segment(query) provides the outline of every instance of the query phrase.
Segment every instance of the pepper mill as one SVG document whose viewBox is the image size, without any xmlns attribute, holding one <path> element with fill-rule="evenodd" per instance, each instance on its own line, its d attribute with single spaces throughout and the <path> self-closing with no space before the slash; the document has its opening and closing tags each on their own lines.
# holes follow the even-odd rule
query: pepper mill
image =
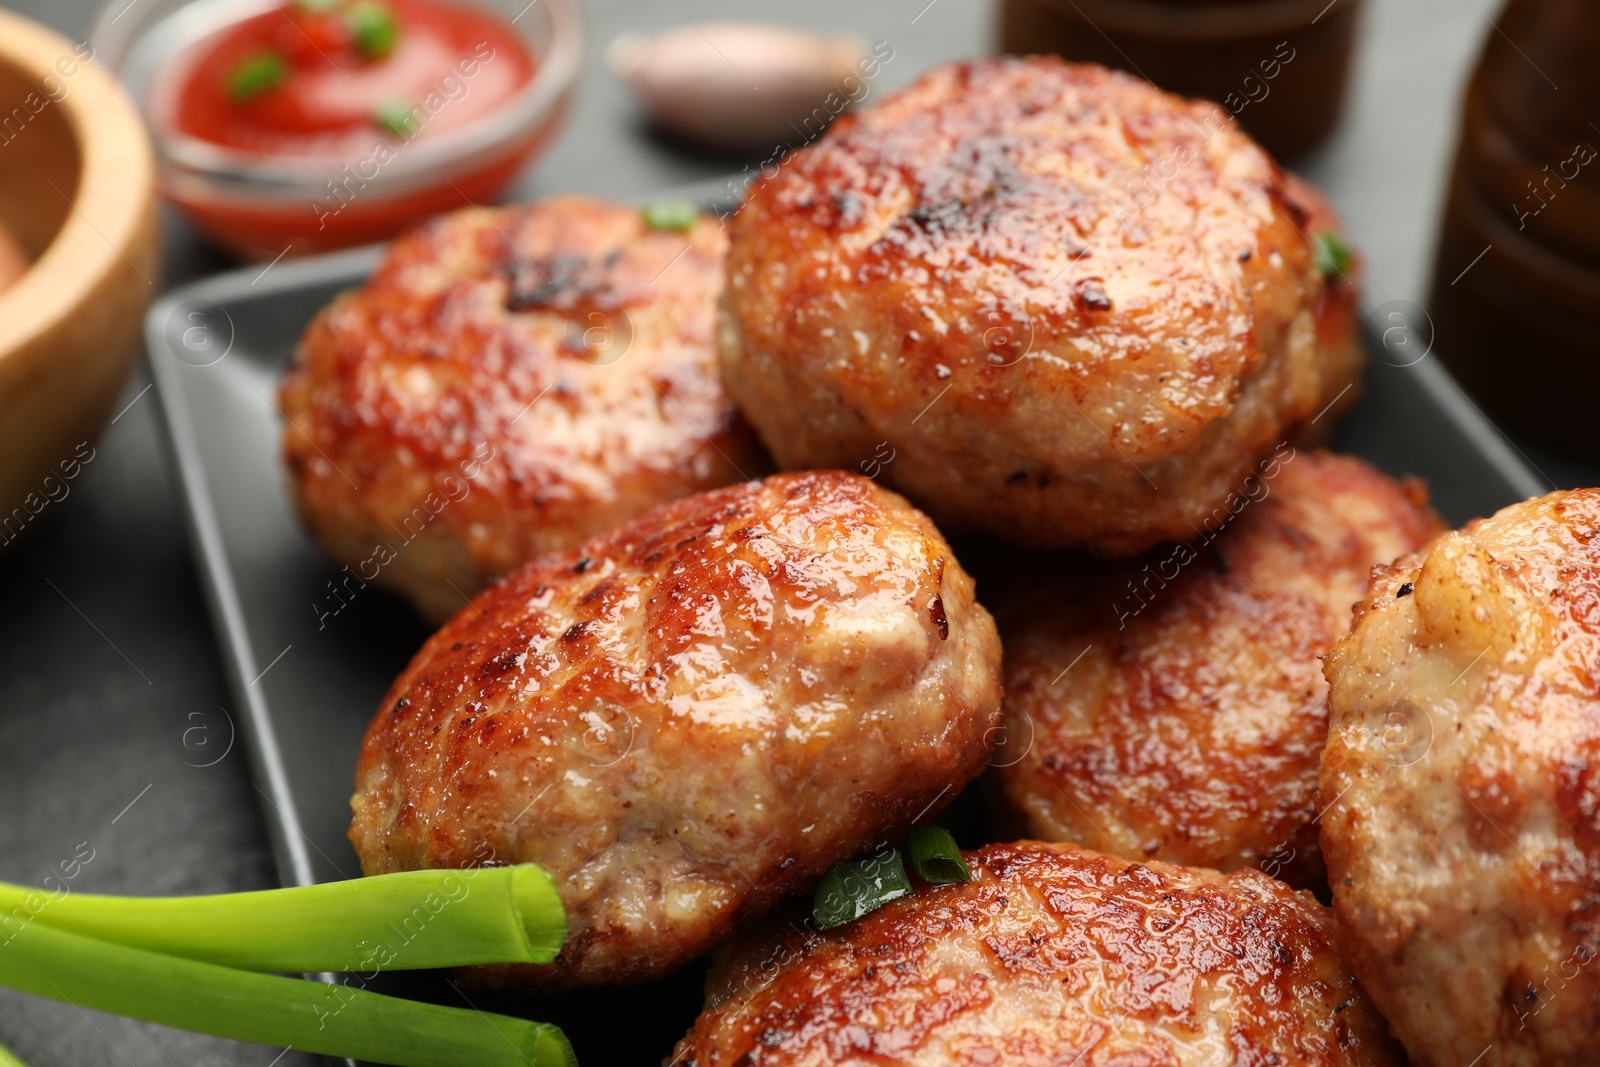
<svg viewBox="0 0 1600 1067">
<path fill-rule="evenodd" d="M 1002 0 L 1000 7 L 1000 49 L 1017 54 L 1052 52 L 1070 60 L 1094 62 L 1134 73 L 1169 91 L 1217 102 L 1277 158 L 1289 158 L 1309 150 L 1330 132 L 1341 114 L 1361 0 Z"/>
<path fill-rule="evenodd" d="M 1430 302 L 1435 352 L 1491 418 L 1507 430 L 1599 459 L 1600 442 L 1591 425 L 1594 391 L 1600 387 L 1600 90 L 1600 7 L 1587 0 L 1509 0 L 1487 40 L 1463 102 L 1461 131 L 1435 260 Z"/>
</svg>

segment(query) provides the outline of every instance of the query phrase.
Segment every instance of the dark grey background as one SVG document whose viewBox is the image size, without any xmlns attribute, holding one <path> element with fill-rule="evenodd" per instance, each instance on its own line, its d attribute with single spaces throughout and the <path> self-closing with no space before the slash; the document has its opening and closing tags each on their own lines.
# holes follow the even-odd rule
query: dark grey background
<svg viewBox="0 0 1600 1067">
<path fill-rule="evenodd" d="M 73 889 L 96 892 L 180 894 L 261 888 L 274 884 L 266 840 L 245 763 L 237 749 L 202 769 L 183 731 L 203 726 L 220 756 L 228 739 L 224 710 L 229 703 L 170 477 L 163 464 L 148 377 L 141 368 L 118 405 L 123 412 L 96 443 L 97 452 L 64 500 L 49 507 L 25 539 L 0 552 L 0 813 L 0 879 L 36 884 L 86 841 L 95 851 Z M 1298 167 L 1328 189 L 1369 261 L 1369 307 L 1394 299 L 1422 300 L 1460 85 L 1497 5 L 1484 0 L 1370 0 L 1346 122 L 1331 143 Z M 680 153 L 642 130 L 629 100 L 600 63 L 603 49 L 619 32 L 723 17 L 794 21 L 891 42 L 896 52 L 877 89 L 898 87 L 932 62 L 991 48 L 993 9 L 969 0 L 810 0 L 803 4 L 748 0 L 588 0 L 588 59 L 575 112 L 561 141 L 523 177 L 519 197 L 564 190 L 626 195 L 714 176 L 741 164 Z M 0 991 L 0 1039 L 36 1065 L 271 1064 L 281 1051 L 183 1034 Z M 229 265 L 199 245 L 181 221 L 168 217 L 165 286 Z M 80 39 L 97 5 L 94 0 L 28 0 L 10 5 Z M 1578 464 L 1523 446 L 1523 452 L 1556 485 L 1596 480 Z M 315 1062 L 292 1052 L 277 1062 L 285 1065 Z"/>
</svg>

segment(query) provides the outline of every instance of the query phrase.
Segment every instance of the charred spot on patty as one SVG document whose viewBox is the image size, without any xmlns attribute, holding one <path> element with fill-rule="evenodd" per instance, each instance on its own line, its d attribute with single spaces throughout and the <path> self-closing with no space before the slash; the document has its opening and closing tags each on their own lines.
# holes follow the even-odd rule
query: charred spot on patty
<svg viewBox="0 0 1600 1067">
<path fill-rule="evenodd" d="M 611 267 L 618 252 L 614 251 L 597 258 L 568 254 L 535 259 L 523 257 L 508 258 L 501 263 L 500 269 L 508 278 L 507 309 L 514 312 L 551 311 L 568 314 L 596 308 L 618 309 L 630 301 L 630 296 L 619 288 Z"/>
</svg>

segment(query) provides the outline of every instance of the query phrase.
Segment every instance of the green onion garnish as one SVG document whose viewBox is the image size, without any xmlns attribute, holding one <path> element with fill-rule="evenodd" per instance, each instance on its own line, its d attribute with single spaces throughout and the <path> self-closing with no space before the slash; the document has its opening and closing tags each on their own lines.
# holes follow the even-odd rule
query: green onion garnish
<svg viewBox="0 0 1600 1067">
<path fill-rule="evenodd" d="M 36 919 L 13 934 L 0 951 L 0 985 L 75 1005 L 216 1036 L 404 1067 L 456 1067 L 467 1062 L 477 1067 L 569 1067 L 577 1061 L 559 1027 L 474 1010 L 407 1001 L 347 986 L 248 972 L 141 950 L 72 933 Z"/>
<path fill-rule="evenodd" d="M 1341 235 L 1332 231 L 1322 231 L 1312 237 L 1316 258 L 1316 265 L 1319 272 L 1326 277 L 1337 276 L 1345 277 L 1353 264 L 1353 256 L 1349 246 Z"/>
<path fill-rule="evenodd" d="M 642 209 L 643 220 L 650 230 L 684 232 L 690 230 L 700 214 L 698 207 L 691 202 L 682 200 L 647 202 Z"/>
<path fill-rule="evenodd" d="M 381 128 L 396 138 L 409 140 L 418 128 L 417 117 L 412 106 L 400 101 L 390 101 L 379 105 L 373 112 L 373 121 Z"/>
<path fill-rule="evenodd" d="M 511 962 L 545 963 L 555 958 L 566 935 L 565 913 L 552 878 L 536 865 L 491 868 L 413 871 L 305 887 L 226 895 L 170 898 L 123 898 L 72 893 L 54 901 L 33 889 L 0 882 L 0 955 L 19 922 L 53 928 L 130 947 L 243 970 L 277 973 L 360 972 Z"/>
<path fill-rule="evenodd" d="M 346 23 L 358 52 L 367 59 L 382 59 L 393 51 L 399 36 L 398 23 L 388 6 L 375 0 L 362 0 L 350 7 L 345 16 Z"/>
<path fill-rule="evenodd" d="M 270 50 L 263 50 L 254 53 L 242 60 L 228 76 L 226 86 L 227 95 L 236 102 L 243 102 L 256 98 L 283 83 L 289 71 L 289 64 L 280 54 Z"/>
<path fill-rule="evenodd" d="M 829 929 L 857 919 L 891 901 L 910 894 L 911 887 L 901 856 L 896 850 L 889 848 L 874 856 L 835 865 L 826 873 L 817 887 L 814 895 L 813 916 L 819 929 Z"/>
<path fill-rule="evenodd" d="M 970 879 L 970 871 L 952 835 L 941 827 L 930 823 L 913 827 L 907 846 L 915 872 L 923 881 L 936 885 L 962 884 Z"/>
<path fill-rule="evenodd" d="M 310 14 L 318 14 L 330 12 L 339 6 L 342 0 L 295 0 L 294 6 L 301 11 Z"/>
</svg>

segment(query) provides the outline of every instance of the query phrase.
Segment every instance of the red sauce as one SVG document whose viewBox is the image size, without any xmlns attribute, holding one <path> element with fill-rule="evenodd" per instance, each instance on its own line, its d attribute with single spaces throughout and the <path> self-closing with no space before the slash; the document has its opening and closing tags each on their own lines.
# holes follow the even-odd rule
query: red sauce
<svg viewBox="0 0 1600 1067">
<path fill-rule="evenodd" d="M 525 35 L 490 10 L 447 0 L 296 0 L 268 11 L 252 13 L 198 41 L 177 60 L 152 93 L 153 117 L 159 133 L 181 135 L 264 160 L 308 160 L 324 176 L 294 193 L 266 185 L 258 190 L 186 175 L 168 176 L 162 191 L 216 242 L 253 258 L 308 254 L 388 238 L 426 216 L 496 197 L 555 135 L 571 86 L 562 87 L 548 109 L 511 124 L 494 143 L 457 157 L 408 156 L 410 141 L 430 142 L 491 117 L 534 79 L 538 62 Z M 428 160 L 403 184 L 383 181 L 403 160 Z M 382 32 L 372 37 L 374 16 Z"/>
<path fill-rule="evenodd" d="M 232 149 L 277 156 L 345 155 L 370 149 L 376 139 L 408 140 L 375 118 L 382 107 L 414 109 L 414 138 L 429 138 L 472 123 L 496 109 L 532 79 L 535 64 L 516 29 L 482 9 L 427 0 L 385 0 L 398 32 L 391 51 L 375 59 L 363 54 L 347 22 L 355 3 L 326 11 L 308 11 L 294 4 L 241 20 L 205 39 L 178 72 L 170 106 L 171 125 L 177 132 Z M 230 83 L 245 64 L 265 54 L 281 58 L 284 71 L 275 84 L 246 95 L 230 92 Z"/>
</svg>

